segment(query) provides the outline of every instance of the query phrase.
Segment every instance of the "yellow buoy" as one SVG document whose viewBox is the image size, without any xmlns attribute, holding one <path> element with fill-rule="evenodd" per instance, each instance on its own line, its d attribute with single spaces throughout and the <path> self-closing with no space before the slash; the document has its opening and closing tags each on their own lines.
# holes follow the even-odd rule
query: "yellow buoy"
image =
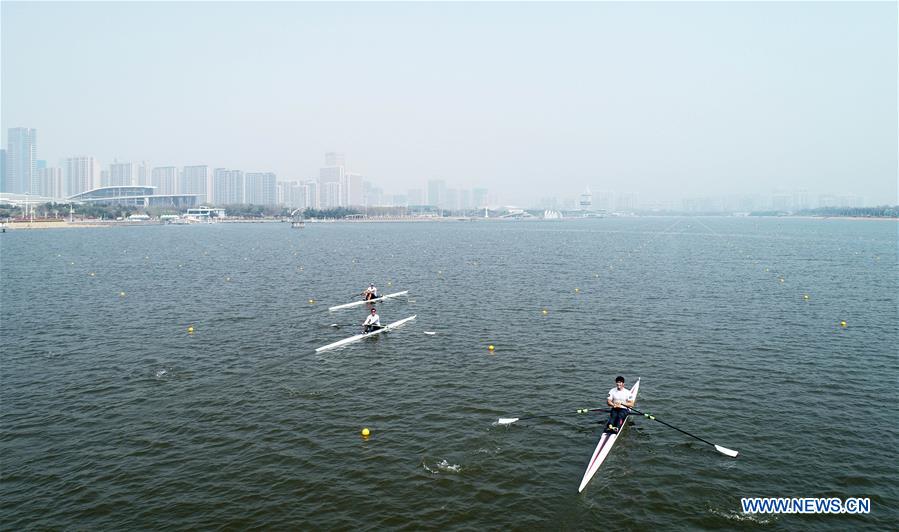
<svg viewBox="0 0 899 532">
<path fill-rule="evenodd" d="M 809 295 L 806 294 L 803 296 L 804 300 L 809 300 Z"/>
<path fill-rule="evenodd" d="M 548 314 L 548 310 L 547 309 L 543 309 L 542 312 L 543 315 L 547 315 Z"/>
<path fill-rule="evenodd" d="M 126 293 L 123 291 L 122 290 L 119 294 L 120 297 L 125 297 Z"/>
<path fill-rule="evenodd" d="M 488 351 L 494 352 L 493 351 L 495 350 L 494 345 L 490 344 L 492 345 L 488 345 Z"/>
<path fill-rule="evenodd" d="M 575 293 L 579 293 L 580 289 L 579 288 L 575 288 Z"/>
<path fill-rule="evenodd" d="M 370 430 L 367 428 L 363 428 L 361 431 L 361 435 L 366 438 L 370 436 Z"/>
<path fill-rule="evenodd" d="M 846 326 L 847 328 L 847 322 L 845 321 L 841 321 L 840 323 L 841 327 L 845 328 Z"/>
<path fill-rule="evenodd" d="M 313 299 L 309 299 L 308 302 L 310 304 L 314 304 L 315 302 L 315 300 Z"/>
<path fill-rule="evenodd" d="M 188 327 L 187 330 L 188 333 L 191 334 L 194 332 L 194 328 L 192 325 Z"/>
</svg>

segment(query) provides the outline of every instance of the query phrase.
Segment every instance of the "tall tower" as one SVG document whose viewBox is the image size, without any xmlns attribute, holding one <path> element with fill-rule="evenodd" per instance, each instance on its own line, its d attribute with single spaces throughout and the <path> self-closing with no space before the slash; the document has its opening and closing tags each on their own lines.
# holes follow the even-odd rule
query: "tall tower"
<svg viewBox="0 0 899 532">
<path fill-rule="evenodd" d="M 37 153 L 36 138 L 36 129 L 16 127 L 8 130 L 7 168 L 6 175 L 6 192 L 25 194 L 31 191 L 36 168 Z"/>
</svg>

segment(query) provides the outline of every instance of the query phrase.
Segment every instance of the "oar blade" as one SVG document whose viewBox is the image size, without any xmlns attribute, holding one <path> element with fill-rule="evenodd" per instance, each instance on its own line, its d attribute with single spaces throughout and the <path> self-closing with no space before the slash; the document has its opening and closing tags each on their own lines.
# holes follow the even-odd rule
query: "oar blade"
<svg viewBox="0 0 899 532">
<path fill-rule="evenodd" d="M 726 448 L 719 445 L 715 445 L 716 450 L 723 454 L 724 454 L 731 457 L 737 457 L 739 453 L 737 451 Z"/>
<path fill-rule="evenodd" d="M 499 418 L 497 422 L 498 425 L 508 425 L 513 423 L 519 420 L 521 418 Z"/>
</svg>

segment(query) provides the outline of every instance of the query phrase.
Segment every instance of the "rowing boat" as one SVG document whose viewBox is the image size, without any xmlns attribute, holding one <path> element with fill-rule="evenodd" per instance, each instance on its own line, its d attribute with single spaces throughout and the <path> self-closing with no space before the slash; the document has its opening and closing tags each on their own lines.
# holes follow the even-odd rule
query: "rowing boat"
<svg viewBox="0 0 899 532">
<path fill-rule="evenodd" d="M 357 301 L 345 304 L 329 307 L 328 311 L 331 311 L 358 306 L 368 303 L 373 303 L 391 298 L 402 296 L 408 294 L 408 291 L 402 291 L 396 293 L 388 294 L 374 299 Z"/>
<path fill-rule="evenodd" d="M 623 431 L 626 424 L 627 418 L 626 417 L 620 428 L 618 433 L 604 430 L 596 447 L 580 484 L 578 491 L 583 491 L 603 462 L 608 455 L 615 442 Z M 636 399 L 640 383 L 639 378 L 630 390 L 630 395 Z"/>
<path fill-rule="evenodd" d="M 414 315 L 389 324 L 381 328 L 368 333 L 359 334 L 351 337 L 346 338 L 330 344 L 317 348 L 314 352 L 319 352 L 343 346 L 360 340 L 367 337 L 371 337 L 398 327 L 406 323 L 415 319 L 417 315 Z"/>
</svg>

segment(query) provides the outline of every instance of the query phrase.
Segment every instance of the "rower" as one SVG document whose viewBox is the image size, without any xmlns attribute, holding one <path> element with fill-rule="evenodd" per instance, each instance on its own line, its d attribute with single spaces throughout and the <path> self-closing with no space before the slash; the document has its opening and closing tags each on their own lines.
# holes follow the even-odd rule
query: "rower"
<svg viewBox="0 0 899 532">
<path fill-rule="evenodd" d="M 363 335 L 368 333 L 383 328 L 380 324 L 380 319 L 375 308 L 372 308 L 369 315 L 366 319 L 363 324 Z"/>
<path fill-rule="evenodd" d="M 616 387 L 610 390 L 607 399 L 607 404 L 611 407 L 609 420 L 606 429 L 610 432 L 617 433 L 625 421 L 630 412 L 630 407 L 634 406 L 635 400 L 630 391 L 624 387 L 625 381 L 624 376 L 618 376 L 615 380 Z"/>
<path fill-rule="evenodd" d="M 370 283 L 369 287 L 365 289 L 362 293 L 364 300 L 370 300 L 378 298 L 378 291 L 374 284 Z"/>
</svg>

